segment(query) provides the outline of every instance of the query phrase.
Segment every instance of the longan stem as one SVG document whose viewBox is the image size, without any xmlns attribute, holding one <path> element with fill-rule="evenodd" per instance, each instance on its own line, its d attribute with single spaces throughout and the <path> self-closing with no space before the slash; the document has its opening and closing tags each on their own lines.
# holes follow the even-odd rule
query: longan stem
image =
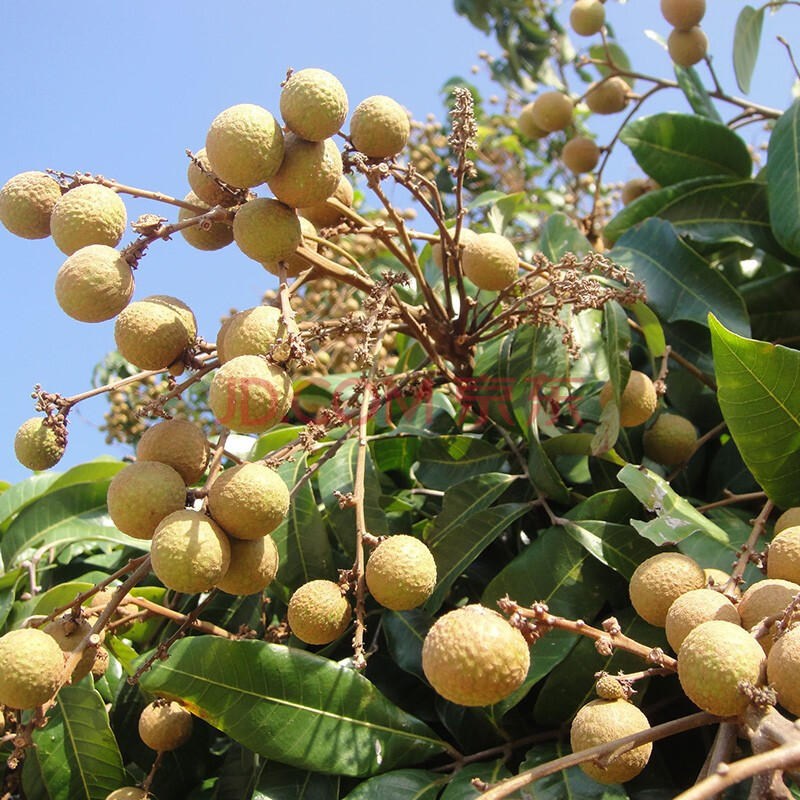
<svg viewBox="0 0 800 800">
<path fill-rule="evenodd" d="M 766 522 L 774 506 L 771 500 L 767 500 L 758 516 L 754 521 L 752 530 L 748 539 L 741 551 L 730 577 L 721 591 L 734 602 L 736 602 L 735 590 L 742 581 L 743 574 L 750 560 L 751 555 L 766 526 Z"/>
<path fill-rule="evenodd" d="M 226 630 L 212 623 L 195 618 L 190 618 L 190 615 L 184 614 L 165 607 L 145 598 L 130 596 L 128 602 L 148 611 L 152 613 L 186 625 L 201 632 L 225 638 L 231 639 L 235 638 L 233 634 Z"/>
</svg>

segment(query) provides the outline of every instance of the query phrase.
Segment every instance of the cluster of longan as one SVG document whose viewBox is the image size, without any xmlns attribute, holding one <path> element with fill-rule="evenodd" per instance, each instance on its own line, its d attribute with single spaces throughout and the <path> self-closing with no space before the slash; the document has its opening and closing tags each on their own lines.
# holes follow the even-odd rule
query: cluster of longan
<svg viewBox="0 0 800 800">
<path fill-rule="evenodd" d="M 705 33 L 699 26 L 705 14 L 706 6 L 706 0 L 661 0 L 661 12 L 666 21 L 674 26 L 668 38 L 668 51 L 673 63 L 683 67 L 690 67 L 702 60 L 706 55 L 708 47 L 708 40 Z"/>
</svg>

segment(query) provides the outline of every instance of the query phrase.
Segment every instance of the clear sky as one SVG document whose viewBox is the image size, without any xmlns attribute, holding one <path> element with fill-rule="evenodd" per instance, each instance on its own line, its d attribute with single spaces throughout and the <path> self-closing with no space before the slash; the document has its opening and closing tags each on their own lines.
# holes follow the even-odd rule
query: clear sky
<svg viewBox="0 0 800 800">
<path fill-rule="evenodd" d="M 468 72 L 480 49 L 498 52 L 495 44 L 454 12 L 450 0 L 408 0 L 401 4 L 309 0 L 291 5 L 262 0 L 110 3 L 98 0 L 70 3 L 43 0 L 37 3 L 5 3 L 0 14 L 0 109 L 0 184 L 21 171 L 48 168 L 99 173 L 126 183 L 181 196 L 187 192 L 185 148 L 202 148 L 207 127 L 218 112 L 234 103 L 255 102 L 277 113 L 280 87 L 286 68 L 323 67 L 338 76 L 348 91 L 352 107 L 371 94 L 389 94 L 423 120 L 428 113 L 441 114 L 440 85 L 457 73 L 476 81 Z M 0 479 L 17 481 L 29 474 L 13 457 L 13 435 L 19 424 L 33 414 L 32 385 L 39 382 L 48 390 L 70 395 L 88 389 L 93 366 L 113 347 L 113 321 L 90 326 L 64 316 L 53 294 L 54 277 L 64 257 L 49 239 L 34 242 L 18 239 L 0 228 L 0 325 L 5 355 L 0 412 Z M 273 279 L 233 246 L 211 254 L 193 250 L 179 236 L 171 243 L 156 243 L 137 269 L 135 299 L 158 293 L 177 296 L 194 308 L 203 337 L 214 340 L 220 317 L 230 309 L 254 306 Z M 655 0 L 637 0 L 624 6 L 610 0 L 607 14 L 637 68 L 665 76 L 672 72 L 665 52 L 642 32 L 646 27 L 668 34 Z M 765 24 L 762 53 L 750 97 L 782 108 L 790 104 L 792 75 L 783 49 L 775 43 L 775 35 L 799 31 L 797 9 L 789 8 Z M 70 445 L 60 467 L 80 463 L 102 453 L 125 454 L 125 448 L 106 446 L 96 429 L 106 405 L 98 399 L 80 405 L 70 416 Z M 707 29 L 724 86 L 737 94 L 730 65 L 734 23 L 741 0 L 708 0 Z M 129 220 L 166 207 L 126 197 Z M 636 173 L 622 153 L 611 174 L 623 179 Z M 674 96 L 648 110 L 687 109 L 685 101 Z M 590 124 L 603 135 L 614 129 L 613 118 Z"/>
</svg>

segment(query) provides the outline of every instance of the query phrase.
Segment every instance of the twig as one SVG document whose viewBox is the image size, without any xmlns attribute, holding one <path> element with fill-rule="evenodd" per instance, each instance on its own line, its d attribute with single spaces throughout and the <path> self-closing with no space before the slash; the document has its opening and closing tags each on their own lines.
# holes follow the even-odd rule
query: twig
<svg viewBox="0 0 800 800">
<path fill-rule="evenodd" d="M 185 625 L 200 632 L 230 639 L 235 638 L 234 634 L 212 623 L 198 619 L 188 614 L 183 614 L 172 609 L 167 608 L 145 598 L 130 596 L 128 602 L 146 610 L 152 614 L 155 614 Z"/>
<path fill-rule="evenodd" d="M 726 498 L 722 500 L 717 501 L 697 507 L 697 510 L 703 513 L 713 509 L 743 502 L 748 502 L 752 500 L 762 499 L 766 499 L 766 493 L 762 491 L 738 494 L 731 493 L 729 490 L 725 490 Z"/>
<path fill-rule="evenodd" d="M 162 762 L 165 751 L 159 751 L 149 772 L 142 785 L 142 789 L 146 796 L 148 794 L 156 773 Z"/>
<path fill-rule="evenodd" d="M 742 577 L 759 538 L 765 530 L 766 522 L 774 506 L 771 500 L 767 500 L 758 516 L 753 523 L 753 527 L 747 541 L 742 549 L 729 579 L 722 589 L 722 593 L 736 603 L 735 589 L 743 582 Z"/>
</svg>

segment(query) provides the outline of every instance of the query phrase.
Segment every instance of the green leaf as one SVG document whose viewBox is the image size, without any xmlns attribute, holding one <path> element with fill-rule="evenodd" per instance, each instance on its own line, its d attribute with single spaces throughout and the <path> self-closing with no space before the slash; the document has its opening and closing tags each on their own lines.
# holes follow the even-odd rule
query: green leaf
<svg viewBox="0 0 800 800">
<path fill-rule="evenodd" d="M 796 100 L 777 122 L 770 138 L 766 171 L 768 188 L 770 218 L 775 236 L 782 246 L 795 255 L 800 254 L 800 100 Z"/>
<path fill-rule="evenodd" d="M 42 473 L 35 474 L 13 485 L 0 496 L 0 525 L 4 524 L 15 514 L 35 499 L 45 493 L 59 478 L 61 473 L 49 471 Z"/>
<path fill-rule="evenodd" d="M 419 465 L 416 472 L 416 477 L 421 484 L 428 488 L 445 490 L 454 484 L 475 476 L 488 472 L 496 472 L 506 461 L 506 456 L 493 445 L 485 440 L 470 436 L 442 436 L 423 440 L 418 453 Z"/>
<path fill-rule="evenodd" d="M 722 123 L 722 118 L 715 106 L 698 73 L 693 67 L 685 68 L 675 64 L 674 69 L 677 81 L 684 94 L 693 110 L 704 117 Z"/>
<path fill-rule="evenodd" d="M 746 304 L 751 321 L 753 338 L 772 341 L 786 337 L 793 337 L 800 328 L 800 307 L 796 299 L 800 293 L 800 271 L 794 270 L 756 280 L 749 281 L 740 288 L 740 292 Z"/>
<path fill-rule="evenodd" d="M 279 553 L 279 567 L 277 579 L 292 590 L 313 579 L 329 579 L 336 576 L 331 549 L 327 534 L 310 482 L 307 481 L 293 498 L 287 517 L 272 534 Z M 293 487 L 304 473 L 307 465 L 305 455 L 292 462 L 283 462 L 278 471 L 289 487 Z"/>
<path fill-rule="evenodd" d="M 48 493 L 69 486 L 83 483 L 90 483 L 111 479 L 127 465 L 123 462 L 115 459 L 99 458 L 97 460 L 73 467 L 63 474 L 49 487 Z"/>
<path fill-rule="evenodd" d="M 433 616 L 422 609 L 414 609 L 407 611 L 399 612 L 386 610 L 383 615 L 383 624 L 389 650 L 393 659 L 400 668 L 426 681 L 422 666 L 421 653 L 425 636 L 435 620 Z"/>
<path fill-rule="evenodd" d="M 749 93 L 751 80 L 758 55 L 765 8 L 761 7 L 757 10 L 747 4 L 740 12 L 736 23 L 733 48 L 733 59 L 734 69 L 738 86 L 745 93 Z"/>
<path fill-rule="evenodd" d="M 667 186 L 691 179 L 707 176 L 721 175 L 748 178 L 752 171 L 752 159 L 743 140 L 726 126 L 701 116 L 667 112 L 639 119 L 625 126 L 620 135 L 620 140 L 629 147 L 635 159 L 645 172 L 663 186 Z"/>
<path fill-rule="evenodd" d="M 598 520 L 582 520 L 575 522 L 565 521 L 564 529 L 571 536 L 599 561 L 629 579 L 640 563 L 657 552 L 657 549 L 644 539 L 630 526 Z"/>
<path fill-rule="evenodd" d="M 712 343 L 720 409 L 745 463 L 768 496 L 778 507 L 785 508 L 800 504 L 800 488 L 797 483 L 800 472 L 800 396 L 796 388 L 800 373 L 800 352 L 781 346 L 739 337 L 710 316 Z"/>
<path fill-rule="evenodd" d="M 260 775 L 265 766 L 263 758 L 238 744 L 234 744 L 227 752 L 219 773 L 219 777 L 214 788 L 213 800 L 252 800 L 255 789 Z"/>
<path fill-rule="evenodd" d="M 591 58 L 600 61 L 606 61 L 609 56 L 616 67 L 623 71 L 631 71 L 631 64 L 627 54 L 617 42 L 611 41 L 603 44 L 594 44 L 589 47 L 589 54 Z M 606 77 L 616 73 L 607 64 L 603 63 L 593 64 L 602 77 Z M 622 76 L 631 88 L 635 85 L 635 79 L 627 76 Z"/>
<path fill-rule="evenodd" d="M 418 769 L 405 769 L 388 773 L 369 779 L 347 794 L 345 800 L 412 800 L 435 800 L 447 778 L 440 774 Z"/>
<path fill-rule="evenodd" d="M 665 322 L 688 320 L 706 326 L 709 309 L 732 328 L 742 333 L 749 333 L 749 323 L 743 299 L 720 273 L 711 269 L 707 262 L 681 240 L 668 222 L 651 218 L 640 227 L 625 234 L 610 254 L 610 258 L 620 265 L 628 268 L 646 285 L 649 304 Z"/>
<path fill-rule="evenodd" d="M 263 769 L 256 789 L 252 796 L 252 800 L 337 800 L 339 793 L 339 777 L 320 774 L 290 767 L 275 763 L 268 763 Z"/>
<path fill-rule="evenodd" d="M 637 301 L 631 308 L 641 327 L 650 353 L 653 358 L 659 358 L 664 355 L 666 348 L 666 342 L 663 329 L 656 315 L 646 304 L 641 301 Z"/>
<path fill-rule="evenodd" d="M 144 689 L 160 696 L 181 699 L 191 711 L 253 751 L 286 764 L 310 771 L 364 777 L 407 764 L 415 764 L 443 751 L 444 744 L 429 727 L 392 704 L 368 680 L 351 669 L 305 651 L 259 641 L 231 641 L 208 636 L 186 638 L 172 647 L 168 661 L 159 662 L 139 681 Z"/>
<path fill-rule="evenodd" d="M 492 784 L 511 776 L 510 772 L 501 759 L 491 763 L 468 764 L 456 773 L 441 796 L 439 800 L 472 800 L 480 797 L 482 793 L 472 785 L 472 781 L 477 778 L 485 783 Z M 509 800 L 518 800 L 518 796 L 511 795 Z"/>
<path fill-rule="evenodd" d="M 548 216 L 541 230 L 539 245 L 540 252 L 553 263 L 557 263 L 566 253 L 574 253 L 579 256 L 588 252 L 592 247 L 584 235 L 578 228 L 574 220 L 562 212 L 554 212 Z"/>
<path fill-rule="evenodd" d="M 657 518 L 646 523 L 631 519 L 631 523 L 641 535 L 659 545 L 678 542 L 698 531 L 722 543 L 727 543 L 728 537 L 725 531 L 705 517 L 686 500 L 675 492 L 665 479 L 645 468 L 629 464 L 622 468 L 616 477 L 637 497 L 647 510 L 656 514 Z"/>
<path fill-rule="evenodd" d="M 561 455 L 592 455 L 592 442 L 595 434 L 575 432 L 551 438 L 542 443 L 542 449 L 549 458 Z M 626 462 L 618 455 L 613 448 L 603 453 L 598 457 L 623 467 Z"/>
<path fill-rule="evenodd" d="M 103 700 L 95 690 L 77 686 L 66 686 L 59 691 L 57 703 L 49 713 L 50 720 L 47 726 L 34 732 L 33 741 L 37 750 L 42 779 L 52 800 L 104 800 L 110 792 L 127 784 L 121 756 L 111 729 Z"/>
</svg>

